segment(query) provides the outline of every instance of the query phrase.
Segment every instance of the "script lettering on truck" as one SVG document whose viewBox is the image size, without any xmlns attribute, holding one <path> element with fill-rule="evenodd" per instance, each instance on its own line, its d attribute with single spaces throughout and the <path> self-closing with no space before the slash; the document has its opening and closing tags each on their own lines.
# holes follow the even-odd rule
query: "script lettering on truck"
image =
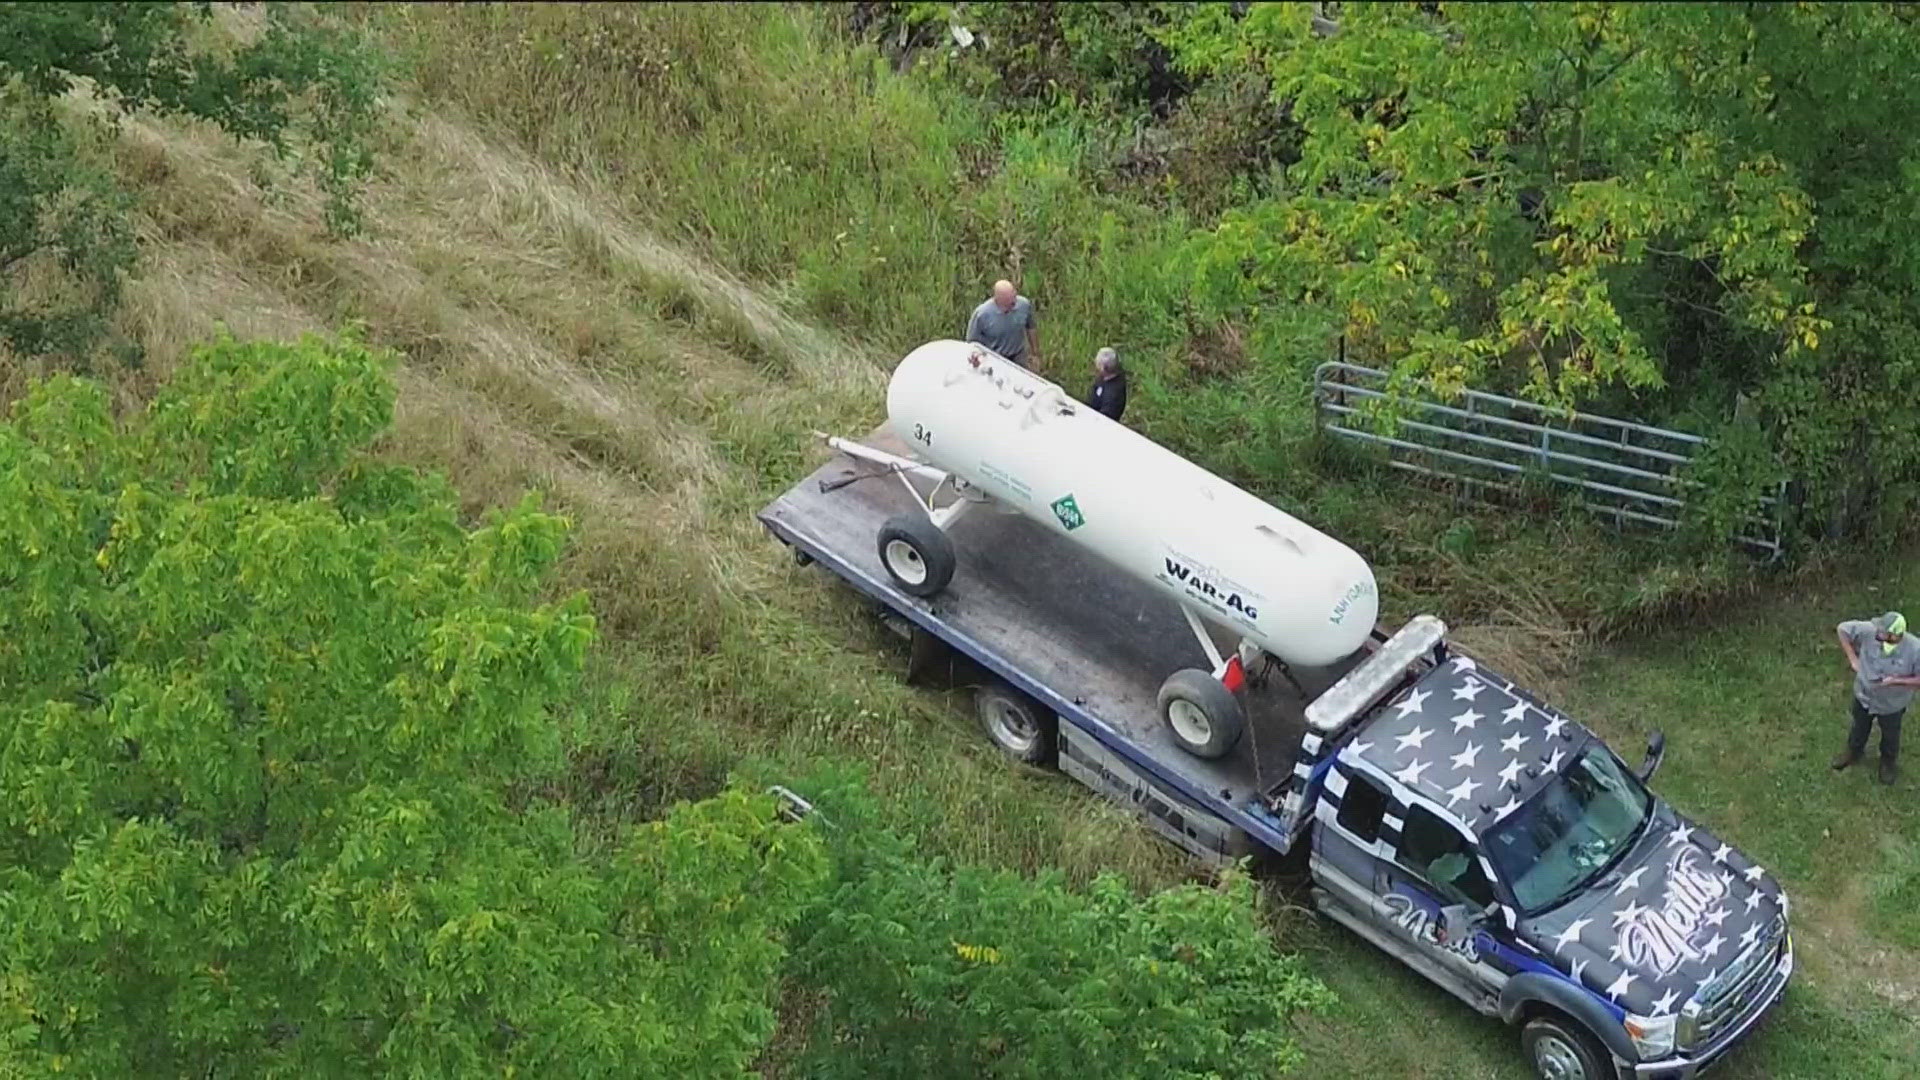
<svg viewBox="0 0 1920 1080">
<path fill-rule="evenodd" d="M 1460 940 L 1441 941 L 1440 924 L 1433 913 L 1408 895 L 1396 891 L 1386 895 L 1383 899 L 1389 918 L 1416 939 L 1435 943 L 1469 961 L 1479 961 L 1478 934 L 1470 933 Z"/>
<path fill-rule="evenodd" d="M 1630 965 L 1651 968 L 1663 977 L 1671 974 L 1684 960 L 1696 960 L 1718 950 L 1725 943 L 1716 930 L 1728 912 L 1719 903 L 1729 893 L 1727 882 L 1702 862 L 1701 852 L 1691 845 L 1682 847 L 1670 861 L 1660 906 L 1631 907 L 1622 913 L 1617 948 Z"/>
<path fill-rule="evenodd" d="M 1214 609 L 1234 613 L 1250 624 L 1258 620 L 1258 602 L 1263 598 L 1215 572 L 1198 568 L 1190 561 L 1174 555 L 1169 555 L 1164 558 L 1164 571 L 1156 576 L 1165 582 L 1178 584 L 1192 598 Z"/>
</svg>

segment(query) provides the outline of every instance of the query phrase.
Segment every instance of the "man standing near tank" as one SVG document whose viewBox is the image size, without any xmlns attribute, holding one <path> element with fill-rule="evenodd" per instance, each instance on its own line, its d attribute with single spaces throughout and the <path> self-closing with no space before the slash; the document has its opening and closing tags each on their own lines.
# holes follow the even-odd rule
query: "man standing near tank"
<svg viewBox="0 0 1920 1080">
<path fill-rule="evenodd" d="M 965 340 L 971 343 L 983 345 L 1022 368 L 1031 368 L 1039 360 L 1036 324 L 1031 301 L 1018 293 L 1007 279 L 994 282 L 991 296 L 974 310 L 966 326 Z"/>
<path fill-rule="evenodd" d="M 1880 782 L 1891 785 L 1897 777 L 1897 758 L 1903 716 L 1920 686 L 1920 643 L 1907 633 L 1905 618 L 1897 612 L 1888 612 L 1873 620 L 1848 620 L 1836 626 L 1840 644 L 1854 673 L 1852 719 L 1847 748 L 1833 759 L 1832 767 L 1839 771 L 1858 761 L 1864 753 L 1870 729 L 1877 722 L 1880 728 Z"/>
<path fill-rule="evenodd" d="M 1115 350 L 1110 347 L 1101 347 L 1094 359 L 1095 379 L 1086 400 L 1087 406 L 1117 422 L 1121 421 L 1127 402 L 1127 379 Z"/>
</svg>

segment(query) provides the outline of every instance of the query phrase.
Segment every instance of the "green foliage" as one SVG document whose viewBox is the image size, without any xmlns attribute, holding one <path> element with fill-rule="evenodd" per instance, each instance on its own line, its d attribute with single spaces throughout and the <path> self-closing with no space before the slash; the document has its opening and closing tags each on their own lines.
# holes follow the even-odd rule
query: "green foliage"
<svg viewBox="0 0 1920 1080">
<path fill-rule="evenodd" d="M 134 260 L 134 239 L 128 214 L 130 199 L 82 145 L 94 131 L 72 131 L 59 122 L 50 103 L 13 85 L 0 87 L 0 343 L 22 355 L 82 354 L 105 333 L 107 318 L 120 299 L 123 272 Z"/>
<path fill-rule="evenodd" d="M 392 410 L 391 360 L 348 339 L 283 345 L 222 340 L 197 351 L 149 412 L 116 422 L 98 385 L 62 377 L 33 388 L 0 437 L 0 889 L 0 1072 L 94 1075 L 461 1075 L 488 1072 L 623 1076 L 739 1075 L 775 1024 L 767 988 L 783 954 L 781 930 L 822 881 L 824 858 L 812 833 L 779 823 L 771 799 L 732 792 L 621 833 L 603 856 L 580 856 L 569 810 L 528 795 L 558 773 L 563 749 L 551 714 L 572 696 L 594 629 L 583 595 L 537 602 L 569 526 L 529 500 L 469 531 L 459 524 L 445 484 L 362 456 Z"/>
<path fill-rule="evenodd" d="M 1142 898 L 1113 877 L 1101 876 L 1084 891 L 1070 890 L 1056 874 L 1029 880 L 1016 874 L 917 860 L 902 840 L 879 829 L 843 794 L 826 796 L 837 882 L 796 931 L 795 964 L 801 978 L 825 995 L 804 1068 L 812 1076 L 1049 1076 L 1068 1070 L 1126 1077 L 1267 1077 L 1282 1074 L 1300 1060 L 1286 1027 L 1292 1013 L 1329 1004 L 1331 997 L 1293 958 L 1280 956 L 1255 920 L 1255 888 L 1244 875 L 1230 873 L 1218 888 L 1183 885 Z"/>
<path fill-rule="evenodd" d="M 371 172 L 370 142 L 381 73 L 376 57 L 354 38 L 299 17 L 288 5 L 267 5 L 263 28 L 239 42 L 215 40 L 212 5 L 176 3 L 11 3 L 0 5 L 0 345 L 21 356 L 54 356 L 84 365 L 106 329 L 135 256 L 127 195 L 97 162 L 114 118 L 142 110 L 208 121 L 237 138 L 263 143 L 280 156 L 313 153 L 312 171 L 327 196 L 327 223 L 343 235 L 359 228 L 356 187 Z M 77 90 L 102 108 L 82 118 L 62 100 Z"/>
<path fill-rule="evenodd" d="M 1915 197 L 1907 178 L 1920 151 L 1911 127 L 1896 120 L 1920 103 L 1906 72 L 1920 56 L 1920 37 L 1907 10 L 1889 5 L 1755 5 L 1565 4 L 1342 6 L 1336 34 L 1318 32 L 1304 4 L 1257 5 L 1241 20 L 1215 13 L 1164 32 L 1189 71 L 1205 75 L 1257 67 L 1307 134 L 1286 193 L 1238 207 L 1192 243 L 1185 266 L 1196 307 L 1247 322 L 1268 363 L 1299 364 L 1299 345 L 1346 333 L 1355 353 L 1392 369 L 1400 384 L 1511 386 L 1552 404 L 1637 402 L 1657 414 L 1706 413 L 1713 428 L 1731 416 L 1735 395 L 1752 396 L 1767 443 L 1804 482 L 1817 519 L 1864 501 L 1851 432 L 1874 429 L 1901 445 L 1877 457 L 1865 480 L 1875 490 L 1920 468 L 1909 448 L 1920 411 L 1894 407 L 1917 286 L 1914 240 L 1883 223 Z M 1723 529 L 1734 520 L 1723 507 L 1697 516 Z M 1743 478 L 1721 500 L 1737 504 L 1751 495 Z"/>
</svg>

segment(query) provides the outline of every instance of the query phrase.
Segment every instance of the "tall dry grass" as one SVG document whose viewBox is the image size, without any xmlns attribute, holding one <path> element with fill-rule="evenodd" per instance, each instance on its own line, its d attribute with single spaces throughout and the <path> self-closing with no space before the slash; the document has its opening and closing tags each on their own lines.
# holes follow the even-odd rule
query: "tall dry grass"
<svg viewBox="0 0 1920 1080">
<path fill-rule="evenodd" d="M 868 346 L 798 319 L 766 292 L 650 231 L 622 195 L 469 126 L 399 100 L 381 133 L 381 174 L 366 193 L 367 234 L 347 242 L 327 236 L 320 194 L 291 181 L 262 189 L 254 155 L 203 129 L 144 119 L 128 124 L 116 154 L 122 180 L 144 192 L 139 227 L 146 255 L 120 318 L 151 359 L 120 382 L 129 401 L 147 394 L 187 347 L 224 324 L 238 333 L 282 336 L 354 322 L 406 356 L 396 422 L 381 452 L 449 475 L 472 514 L 536 488 L 577 524 L 559 588 L 589 588 L 605 635 L 598 663 L 568 724 L 575 764 L 560 793 L 610 823 L 656 812 L 673 799 L 701 796 L 737 768 L 762 777 L 802 776 L 820 758 L 864 760 L 904 824 L 945 854 L 1021 867 L 1061 865 L 1080 876 L 1119 866 L 1144 883 L 1169 879 L 1179 866 L 1147 831 L 1123 828 L 1086 793 L 1006 767 L 974 734 L 963 705 L 903 688 L 891 642 L 818 573 L 797 571 L 755 522 L 754 511 L 809 460 L 808 428 L 854 429 L 871 422 L 885 367 Z"/>
<path fill-rule="evenodd" d="M 812 11 L 795 5 L 552 5 L 363 7 L 360 17 L 410 62 L 426 101 L 458 113 L 612 192 L 652 227 L 760 285 L 785 304 L 893 356 L 931 337 L 957 334 L 994 279 L 1009 275 L 1038 303 L 1050 372 L 1077 381 L 1099 345 L 1118 344 L 1151 368 L 1156 351 L 1172 352 L 1179 333 L 1162 268 L 1185 223 L 1129 200 L 1098 195 L 1086 179 L 1087 138 L 1072 122 L 1037 124 L 987 116 L 962 96 L 892 72 L 876 51 L 849 47 Z"/>
</svg>

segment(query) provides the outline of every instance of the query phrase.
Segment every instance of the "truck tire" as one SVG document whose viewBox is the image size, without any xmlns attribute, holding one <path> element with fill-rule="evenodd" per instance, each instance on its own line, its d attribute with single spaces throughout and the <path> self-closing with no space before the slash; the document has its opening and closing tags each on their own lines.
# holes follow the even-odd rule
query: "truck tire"
<svg viewBox="0 0 1920 1080">
<path fill-rule="evenodd" d="M 879 531 L 877 546 L 880 562 L 897 588 L 911 595 L 928 598 L 942 591 L 951 580 L 956 567 L 956 554 L 950 538 L 923 515 L 908 514 L 891 517 Z"/>
<path fill-rule="evenodd" d="M 975 690 L 975 702 L 978 718 L 989 739 L 1004 753 L 1022 763 L 1040 765 L 1051 763 L 1056 744 L 1057 718 L 1029 697 L 995 678 L 979 686 Z"/>
<path fill-rule="evenodd" d="M 1177 744 L 1185 751 L 1203 759 L 1215 759 L 1223 756 L 1235 746 L 1244 731 L 1246 720 L 1243 706 L 1233 692 L 1207 672 L 1197 669 L 1182 669 L 1174 673 L 1163 683 L 1158 696 L 1161 715 Z"/>
<path fill-rule="evenodd" d="M 1521 1044 L 1538 1080 L 1611 1080 L 1616 1076 L 1610 1057 L 1581 1025 L 1558 1014 L 1547 1014 L 1530 1019 L 1522 1029 Z"/>
</svg>

